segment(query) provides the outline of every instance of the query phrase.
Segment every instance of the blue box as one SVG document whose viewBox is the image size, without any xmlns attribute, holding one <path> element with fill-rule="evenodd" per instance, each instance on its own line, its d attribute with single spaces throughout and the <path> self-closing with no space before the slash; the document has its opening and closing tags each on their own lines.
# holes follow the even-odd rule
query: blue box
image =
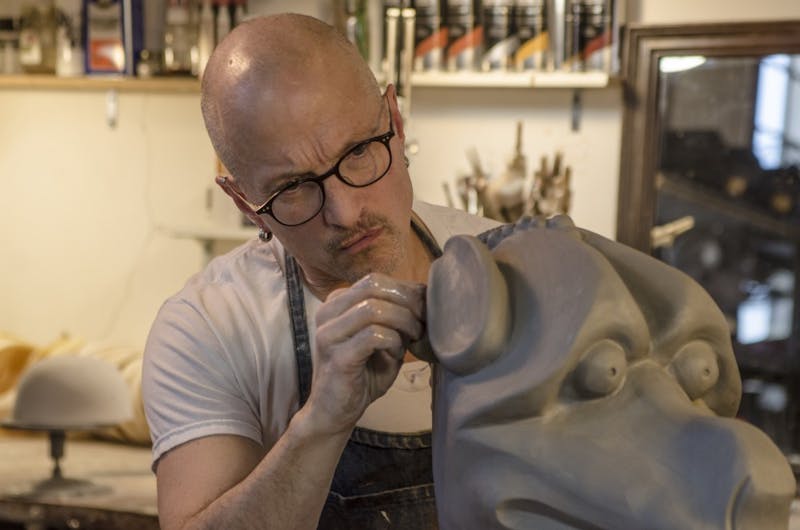
<svg viewBox="0 0 800 530">
<path fill-rule="evenodd" d="M 85 54 L 85 70 L 87 74 L 116 74 L 135 75 L 135 63 L 143 46 L 143 0 L 83 0 L 82 16 Z"/>
</svg>

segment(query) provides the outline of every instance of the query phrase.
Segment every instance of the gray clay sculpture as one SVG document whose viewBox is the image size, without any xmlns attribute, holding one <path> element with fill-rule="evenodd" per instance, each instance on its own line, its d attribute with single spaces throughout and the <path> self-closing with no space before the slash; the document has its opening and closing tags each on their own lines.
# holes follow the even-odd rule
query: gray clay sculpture
<svg viewBox="0 0 800 530">
<path fill-rule="evenodd" d="M 429 338 L 435 355 L 433 448 L 434 475 L 440 526 L 444 530 L 532 529 L 786 530 L 795 484 L 787 459 L 764 433 L 735 417 L 742 390 L 726 320 L 708 294 L 687 276 L 649 256 L 576 227 L 564 216 L 542 221 L 527 219 L 497 229 L 481 237 L 457 236 L 446 242 L 444 253 L 431 267 L 427 297 Z"/>
</svg>

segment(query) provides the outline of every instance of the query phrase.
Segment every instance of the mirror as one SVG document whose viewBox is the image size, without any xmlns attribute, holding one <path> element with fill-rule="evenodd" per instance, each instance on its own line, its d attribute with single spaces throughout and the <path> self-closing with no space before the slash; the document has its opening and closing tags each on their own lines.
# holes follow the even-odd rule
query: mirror
<svg viewBox="0 0 800 530">
<path fill-rule="evenodd" d="M 620 185 L 617 239 L 657 257 L 692 276 L 709 292 L 726 316 L 743 380 L 743 399 L 738 415 L 766 431 L 787 455 L 800 454 L 800 241 L 800 21 L 793 22 L 716 24 L 676 27 L 636 27 L 629 29 L 624 59 L 626 101 Z"/>
</svg>

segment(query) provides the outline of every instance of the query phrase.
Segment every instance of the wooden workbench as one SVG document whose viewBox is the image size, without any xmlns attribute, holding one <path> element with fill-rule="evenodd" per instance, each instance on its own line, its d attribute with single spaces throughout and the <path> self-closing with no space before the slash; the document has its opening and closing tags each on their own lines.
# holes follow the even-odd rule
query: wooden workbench
<svg viewBox="0 0 800 530">
<path fill-rule="evenodd" d="M 0 530 L 22 528 L 33 530 L 57 529 L 136 530 L 158 529 L 155 476 L 150 470 L 150 448 L 86 439 L 67 439 L 61 466 L 64 478 L 88 480 L 94 488 L 80 495 L 50 494 L 44 497 L 32 498 L 24 496 L 38 482 L 51 477 L 52 466 L 47 436 L 0 436 Z"/>
</svg>

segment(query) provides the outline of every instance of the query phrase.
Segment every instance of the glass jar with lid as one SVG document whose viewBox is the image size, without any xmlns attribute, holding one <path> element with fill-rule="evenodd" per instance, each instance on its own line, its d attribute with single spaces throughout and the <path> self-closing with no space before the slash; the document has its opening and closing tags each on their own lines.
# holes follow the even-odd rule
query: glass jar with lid
<svg viewBox="0 0 800 530">
<path fill-rule="evenodd" d="M 56 45 L 57 23 L 56 9 L 53 1 L 51 0 L 41 5 L 33 4 L 25 4 L 22 10 L 19 27 L 19 62 L 24 73 L 33 73 L 54 74 L 56 61 Z"/>
</svg>

